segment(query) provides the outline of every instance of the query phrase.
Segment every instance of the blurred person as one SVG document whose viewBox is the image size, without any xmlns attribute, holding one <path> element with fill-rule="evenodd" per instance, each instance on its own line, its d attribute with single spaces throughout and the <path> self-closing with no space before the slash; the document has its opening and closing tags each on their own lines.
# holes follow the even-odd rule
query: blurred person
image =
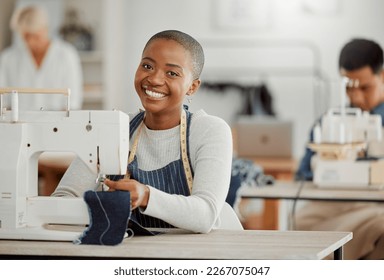
<svg viewBox="0 0 384 280">
<path fill-rule="evenodd" d="M 349 231 L 353 232 L 353 239 L 345 245 L 345 259 L 384 259 L 384 205 L 377 203 L 364 203 L 358 202 L 354 203 L 340 202 L 307 202 L 297 213 L 295 222 L 297 230 L 306 230 Z M 382 124 L 384 128 L 384 84 L 383 51 L 379 44 L 371 40 L 358 38 L 352 40 L 343 46 L 339 56 L 339 68 L 340 74 L 354 81 L 353 86 L 347 86 L 346 92 L 349 99 L 351 107 L 359 108 L 372 114 L 380 115 L 382 119 Z M 306 147 L 306 152 L 300 163 L 296 176 L 297 180 L 313 181 L 313 176 L 312 168 L 315 163 L 315 152 Z M 371 158 L 378 158 L 383 157 L 384 144 L 378 141 L 369 144 L 367 156 Z M 313 142 L 313 125 L 310 135 L 309 142 Z"/>
<path fill-rule="evenodd" d="M 70 109 L 81 109 L 83 97 L 83 80 L 80 59 L 76 49 L 70 44 L 59 39 L 50 38 L 49 33 L 49 22 L 46 10 L 42 7 L 33 5 L 24 7 L 15 10 L 10 22 L 10 26 L 16 37 L 20 36 L 21 40 L 14 40 L 13 44 L 2 52 L 0 56 L 0 87 L 29 88 L 68 88 L 71 90 L 70 103 Z M 57 95 L 37 94 L 32 95 L 26 95 L 19 98 L 19 108 L 22 110 L 62 110 L 66 108 L 66 103 L 63 97 Z M 9 96 L 5 97 L 6 106 L 9 106 Z"/>
</svg>

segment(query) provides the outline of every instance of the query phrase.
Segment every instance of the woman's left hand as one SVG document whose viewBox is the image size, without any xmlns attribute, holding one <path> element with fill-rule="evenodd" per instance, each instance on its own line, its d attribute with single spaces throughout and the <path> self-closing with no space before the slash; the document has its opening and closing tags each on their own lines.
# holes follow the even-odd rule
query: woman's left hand
<svg viewBox="0 0 384 280">
<path fill-rule="evenodd" d="M 138 207 L 142 207 L 144 208 L 147 206 L 149 198 L 149 187 L 135 180 L 131 179 L 122 179 L 118 181 L 114 181 L 107 179 L 103 183 L 109 187 L 110 191 L 119 190 L 125 191 L 129 191 L 131 196 L 131 208 L 134 209 Z"/>
</svg>

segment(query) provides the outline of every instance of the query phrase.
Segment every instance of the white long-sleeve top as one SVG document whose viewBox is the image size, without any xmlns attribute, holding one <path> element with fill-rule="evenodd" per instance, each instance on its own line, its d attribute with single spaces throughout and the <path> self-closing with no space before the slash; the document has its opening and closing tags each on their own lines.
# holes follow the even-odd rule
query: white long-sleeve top
<svg viewBox="0 0 384 280">
<path fill-rule="evenodd" d="M 189 140 L 189 146 L 191 165 L 194 171 L 193 187 L 191 196 L 168 194 L 149 185 L 150 192 L 148 204 L 145 210 L 140 210 L 145 214 L 161 219 L 178 228 L 205 233 L 214 228 L 220 228 L 220 220 L 219 216 L 227 195 L 230 183 L 232 159 L 232 137 L 230 128 L 226 122 L 219 118 L 206 114 L 202 109 L 192 115 Z M 180 158 L 180 126 L 165 130 L 151 130 L 144 126 L 140 136 L 136 154 L 140 169 L 148 171 L 159 169 Z M 62 179 L 53 196 L 82 196 L 85 191 L 96 187 L 95 182 L 96 175 L 92 173 L 81 160 L 75 160 L 71 165 Z M 136 131 L 130 142 L 131 146 L 135 137 Z"/>
<path fill-rule="evenodd" d="M 83 75 L 79 56 L 75 48 L 70 44 L 58 39 L 53 39 L 40 67 L 37 68 L 30 52 L 24 43 L 13 45 L 2 52 L 0 58 L 0 87 L 33 88 L 68 88 L 71 90 L 70 103 L 70 108 L 76 110 L 81 109 L 83 100 Z M 44 107 L 44 110 L 62 110 L 66 108 L 66 97 L 57 94 L 51 95 L 42 94 L 32 95 L 27 94 L 19 98 L 19 110 L 39 110 Z M 9 96 L 5 96 L 5 105 L 9 107 Z"/>
</svg>

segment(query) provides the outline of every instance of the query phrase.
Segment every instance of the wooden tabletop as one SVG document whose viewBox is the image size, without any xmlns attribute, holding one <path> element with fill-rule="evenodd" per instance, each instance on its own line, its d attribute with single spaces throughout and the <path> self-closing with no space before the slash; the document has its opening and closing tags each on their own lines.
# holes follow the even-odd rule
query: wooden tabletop
<svg viewBox="0 0 384 280">
<path fill-rule="evenodd" d="M 316 186 L 311 182 L 278 182 L 274 185 L 251 188 L 244 188 L 240 190 L 239 194 L 242 198 L 285 199 L 317 200 L 330 201 L 348 201 L 371 202 L 384 202 L 384 190 L 372 189 L 369 188 L 365 189 L 352 189 L 336 187 L 334 188 L 330 187 L 324 188 L 320 188 Z"/>
<path fill-rule="evenodd" d="M 297 162 L 298 161 L 293 158 L 272 157 L 248 157 L 248 159 L 252 160 L 257 164 L 258 164 L 263 167 L 264 170 L 270 170 L 282 172 L 295 172 L 297 168 Z"/>
<path fill-rule="evenodd" d="M 322 259 L 343 247 L 345 243 L 352 239 L 352 232 L 282 231 L 269 231 L 247 230 L 240 231 L 222 230 L 214 230 L 208 234 L 179 233 L 179 232 L 162 234 L 155 236 L 136 236 L 130 239 L 126 239 L 120 244 L 116 246 L 84 245 L 77 245 L 67 242 L 0 240 L 0 254 L 2 258 L 6 258 L 18 256 L 22 258 L 37 256 L 51 258 L 65 257 L 70 258 L 117 258 L 140 259 L 266 259 L 292 259 L 296 260 L 303 259 Z"/>
</svg>

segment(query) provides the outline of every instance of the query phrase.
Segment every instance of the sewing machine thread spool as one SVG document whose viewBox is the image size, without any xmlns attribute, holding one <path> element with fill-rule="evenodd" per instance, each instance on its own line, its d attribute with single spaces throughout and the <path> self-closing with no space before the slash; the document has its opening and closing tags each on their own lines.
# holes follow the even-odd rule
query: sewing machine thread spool
<svg viewBox="0 0 384 280">
<path fill-rule="evenodd" d="M 338 128 L 339 133 L 338 135 L 338 139 L 337 139 L 339 144 L 345 144 L 346 142 L 346 128 L 344 122 L 341 122 L 339 125 L 339 130 Z"/>
<path fill-rule="evenodd" d="M 17 122 L 18 120 L 18 106 L 19 108 L 18 99 L 18 92 L 16 90 L 12 90 L 11 95 L 11 107 L 12 105 L 11 120 L 13 122 Z"/>
<path fill-rule="evenodd" d="M 317 123 L 314 128 L 313 137 L 314 141 L 313 142 L 317 144 L 320 144 L 322 142 L 321 127 L 319 123 Z"/>
</svg>

